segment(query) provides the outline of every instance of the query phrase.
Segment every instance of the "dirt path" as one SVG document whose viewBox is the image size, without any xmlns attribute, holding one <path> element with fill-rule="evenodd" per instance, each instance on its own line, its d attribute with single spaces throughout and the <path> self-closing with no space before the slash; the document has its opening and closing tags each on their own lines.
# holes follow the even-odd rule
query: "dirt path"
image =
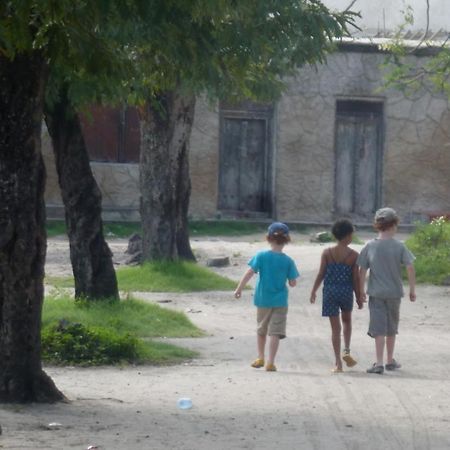
<svg viewBox="0 0 450 450">
<path fill-rule="evenodd" d="M 323 247 L 306 243 L 299 237 L 286 251 L 295 258 L 302 275 L 300 285 L 291 291 L 288 324 L 288 339 L 282 342 L 277 363 L 279 372 L 271 373 L 250 368 L 249 363 L 255 355 L 254 308 L 251 303 L 251 291 L 246 291 L 238 302 L 227 292 L 182 295 L 170 294 L 136 294 L 147 301 L 173 300 L 164 307 L 187 311 L 191 320 L 207 332 L 207 337 L 195 339 L 173 339 L 169 341 L 200 351 L 202 357 L 185 365 L 170 367 L 138 367 L 83 369 L 67 368 L 47 368 L 48 372 L 70 400 L 69 404 L 18 406 L 3 406 L 0 410 L 0 423 L 3 428 L 0 444 L 5 449 L 85 449 L 94 443 L 102 449 L 317 449 L 450 449 L 450 360 L 449 356 L 450 324 L 449 288 L 419 286 L 417 304 L 404 301 L 397 356 L 404 366 L 400 371 L 379 376 L 364 373 L 373 358 L 373 342 L 366 334 L 368 310 L 355 311 L 352 350 L 360 362 L 355 368 L 338 375 L 329 373 L 332 361 L 328 322 L 320 317 L 320 304 L 309 305 L 308 295 Z M 202 262 L 207 255 L 226 254 L 232 258 L 232 265 L 217 271 L 236 280 L 241 276 L 249 256 L 264 246 L 257 236 L 249 241 L 197 240 L 192 243 Z M 53 239 L 49 244 L 47 273 L 70 273 L 66 241 Z M 123 262 L 125 241 L 115 241 L 111 244 L 117 262 Z M 189 396 L 193 402 L 193 408 L 184 412 L 176 408 L 177 398 Z M 58 429 L 45 429 L 53 421 L 63 425 Z"/>
</svg>

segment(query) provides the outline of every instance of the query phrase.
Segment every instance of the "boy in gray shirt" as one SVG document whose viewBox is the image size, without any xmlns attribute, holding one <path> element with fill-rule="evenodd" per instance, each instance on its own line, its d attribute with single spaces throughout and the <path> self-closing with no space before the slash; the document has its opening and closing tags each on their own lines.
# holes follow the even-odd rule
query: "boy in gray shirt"
<svg viewBox="0 0 450 450">
<path fill-rule="evenodd" d="M 416 301 L 415 286 L 415 272 L 413 264 L 414 257 L 404 244 L 394 238 L 399 220 L 396 212 L 391 208 L 382 208 L 376 212 L 374 220 L 374 227 L 379 233 L 377 238 L 368 242 L 361 252 L 357 260 L 357 264 L 360 268 L 361 297 L 364 302 L 366 296 L 364 286 L 367 271 L 370 270 L 367 292 L 369 296 L 369 306 L 370 318 L 368 334 L 375 339 L 376 353 L 376 363 L 366 371 L 370 373 L 382 374 L 385 370 L 394 370 L 402 367 L 393 357 L 396 336 L 398 332 L 399 314 L 401 298 L 404 294 L 402 284 L 401 267 L 406 266 L 409 284 L 409 297 L 412 302 Z M 384 347 L 387 351 L 387 362 L 384 367 Z"/>
</svg>

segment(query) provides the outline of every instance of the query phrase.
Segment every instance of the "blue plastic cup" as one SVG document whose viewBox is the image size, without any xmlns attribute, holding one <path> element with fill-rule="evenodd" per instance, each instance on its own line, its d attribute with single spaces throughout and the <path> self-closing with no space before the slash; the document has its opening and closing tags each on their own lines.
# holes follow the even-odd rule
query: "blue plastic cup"
<svg viewBox="0 0 450 450">
<path fill-rule="evenodd" d="M 192 400 L 189 398 L 180 398 L 179 400 L 178 398 L 177 404 L 178 408 L 184 410 L 192 408 Z"/>
</svg>

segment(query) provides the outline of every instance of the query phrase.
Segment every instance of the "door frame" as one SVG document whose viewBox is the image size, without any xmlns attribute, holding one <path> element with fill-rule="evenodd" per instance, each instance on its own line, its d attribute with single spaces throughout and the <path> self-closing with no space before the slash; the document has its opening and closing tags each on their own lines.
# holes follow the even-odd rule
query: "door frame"
<svg viewBox="0 0 450 450">
<path fill-rule="evenodd" d="M 221 102 L 219 106 L 219 144 L 217 190 L 217 209 L 218 213 L 234 217 L 240 217 L 255 218 L 262 217 L 264 218 L 271 217 L 273 209 L 273 199 L 272 195 L 273 191 L 274 179 L 272 171 L 273 157 L 273 132 L 274 108 L 272 104 L 262 104 L 249 101 L 245 101 L 235 104 Z M 264 122 L 265 128 L 265 133 L 264 160 L 265 158 L 263 187 L 264 193 L 263 211 L 259 212 L 222 209 L 219 208 L 219 204 L 221 180 L 221 168 L 222 156 L 225 152 L 224 123 L 226 119 L 245 120 L 260 120 Z"/>
<path fill-rule="evenodd" d="M 334 188 L 333 211 L 333 216 L 337 217 L 343 214 L 337 210 L 337 128 L 338 117 L 344 113 L 338 111 L 339 102 L 348 102 L 367 106 L 369 110 L 364 112 L 353 111 L 355 117 L 359 116 L 363 117 L 371 114 L 379 117 L 379 129 L 377 135 L 377 155 L 375 171 L 375 175 L 377 182 L 375 193 L 375 210 L 383 204 L 383 180 L 384 168 L 383 166 L 385 146 L 385 97 L 336 97 L 335 110 L 334 133 Z M 355 176 L 355 171 L 359 165 L 357 161 L 353 161 L 354 165 L 354 169 L 353 176 Z M 353 211 L 348 216 L 358 218 L 358 213 Z M 352 180 L 353 189 L 352 194 L 354 197 L 355 191 L 354 180 Z M 372 107 L 372 112 L 370 109 L 370 104 Z M 353 204 L 355 200 L 353 197 Z"/>
</svg>

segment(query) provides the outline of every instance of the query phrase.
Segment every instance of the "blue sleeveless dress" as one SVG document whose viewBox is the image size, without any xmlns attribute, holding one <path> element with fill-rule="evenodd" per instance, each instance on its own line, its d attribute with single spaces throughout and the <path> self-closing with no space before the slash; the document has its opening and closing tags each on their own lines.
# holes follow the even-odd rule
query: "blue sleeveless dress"
<svg viewBox="0 0 450 450">
<path fill-rule="evenodd" d="M 323 292 L 322 315 L 324 317 L 336 316 L 339 315 L 340 311 L 351 311 L 353 308 L 353 289 L 352 266 L 339 262 L 333 261 L 327 264 L 323 284 Z"/>
</svg>

